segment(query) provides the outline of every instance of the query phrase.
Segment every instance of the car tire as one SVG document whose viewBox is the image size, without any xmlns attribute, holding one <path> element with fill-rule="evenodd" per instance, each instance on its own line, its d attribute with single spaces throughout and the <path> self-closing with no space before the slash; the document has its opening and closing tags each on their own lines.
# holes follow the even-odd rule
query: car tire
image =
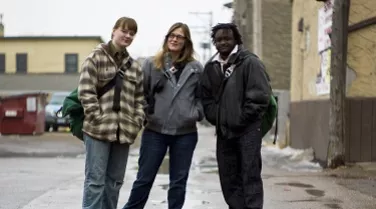
<svg viewBox="0 0 376 209">
<path fill-rule="evenodd" d="M 50 130 L 50 125 L 47 125 L 46 123 L 45 128 L 45 132 L 49 132 Z"/>
</svg>

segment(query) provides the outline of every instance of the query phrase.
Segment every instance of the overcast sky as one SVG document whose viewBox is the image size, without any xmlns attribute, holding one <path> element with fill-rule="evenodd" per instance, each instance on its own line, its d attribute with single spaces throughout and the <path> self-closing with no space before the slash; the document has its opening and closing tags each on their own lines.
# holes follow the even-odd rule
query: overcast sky
<svg viewBox="0 0 376 209">
<path fill-rule="evenodd" d="M 206 26 L 210 23 L 207 15 L 196 16 L 189 12 L 213 12 L 213 24 L 220 22 L 229 22 L 233 12 L 229 9 L 222 6 L 232 0 L 135 0 L 131 1 L 127 0 L 59 0 L 0 0 L 0 11 L 3 15 L 3 23 L 5 27 L 5 36 L 37 36 L 46 35 L 83 36 L 87 35 L 94 36 L 100 36 L 107 42 L 110 38 L 111 30 L 116 20 L 122 16 L 128 16 L 136 19 L 139 27 L 138 33 L 134 41 L 129 50 L 135 57 L 142 56 L 150 56 L 160 49 L 165 34 L 170 26 L 175 22 L 181 21 L 187 23 L 191 28 L 192 37 L 195 44 L 195 50 L 199 56 L 202 56 L 201 50 L 198 43 L 209 35 L 197 32 L 200 29 L 194 29 L 193 26 L 198 27 Z"/>
</svg>

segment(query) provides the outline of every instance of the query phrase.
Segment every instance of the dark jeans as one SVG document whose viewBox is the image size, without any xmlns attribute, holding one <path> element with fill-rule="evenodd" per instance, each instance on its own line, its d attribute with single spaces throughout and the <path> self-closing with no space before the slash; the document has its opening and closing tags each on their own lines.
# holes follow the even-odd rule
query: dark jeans
<svg viewBox="0 0 376 209">
<path fill-rule="evenodd" d="M 260 129 L 255 129 L 241 137 L 232 139 L 225 139 L 217 138 L 217 158 L 219 171 L 220 181 L 224 198 L 230 209 L 263 209 L 263 184 L 261 176 L 262 163 L 261 158 L 261 142 L 262 138 Z"/>
<path fill-rule="evenodd" d="M 82 208 L 85 209 L 116 209 L 117 207 L 119 192 L 122 186 L 126 168 L 129 150 L 129 144 L 121 144 L 118 142 L 101 141 L 84 134 L 84 140 L 86 149 L 85 172 L 85 177 Z"/>
<path fill-rule="evenodd" d="M 182 209 L 185 199 L 186 187 L 193 154 L 197 143 L 198 137 L 197 132 L 184 135 L 178 135 L 174 136 L 170 135 L 166 135 L 149 130 L 144 130 L 141 143 L 139 162 L 138 160 L 139 168 L 137 178 L 133 185 L 129 199 L 123 209 L 140 209 L 144 208 L 154 181 L 160 166 L 164 158 L 168 148 L 169 148 L 169 178 L 170 180 L 168 194 L 168 209 Z"/>
</svg>

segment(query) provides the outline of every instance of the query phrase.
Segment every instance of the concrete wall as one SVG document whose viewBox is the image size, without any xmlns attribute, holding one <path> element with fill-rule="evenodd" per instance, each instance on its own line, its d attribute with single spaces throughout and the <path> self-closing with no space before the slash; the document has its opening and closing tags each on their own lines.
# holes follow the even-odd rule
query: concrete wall
<svg viewBox="0 0 376 209">
<path fill-rule="evenodd" d="M 272 82 L 272 87 L 275 89 L 290 89 L 291 60 L 291 26 L 292 10 L 290 0 L 262 0 L 262 30 L 263 60 L 270 75 Z"/>
<path fill-rule="evenodd" d="M 272 87 L 275 89 L 290 89 L 291 54 L 291 12 L 292 12 L 290 0 L 262 0 L 261 5 L 262 9 L 261 13 L 262 27 L 262 59 L 271 78 L 272 82 Z M 253 32 L 252 11 L 253 5 L 251 0 L 234 0 L 234 14 L 235 22 L 238 26 L 243 37 L 244 44 L 248 49 L 252 51 L 253 43 L 252 36 Z"/>
<path fill-rule="evenodd" d="M 6 58 L 6 73 L 16 73 L 16 53 L 27 53 L 27 59 L 28 73 L 64 73 L 65 69 L 65 53 L 78 53 L 78 71 L 80 68 L 81 64 L 94 47 L 98 45 L 100 41 L 93 39 L 89 39 L 85 40 L 81 39 L 78 40 L 72 39 L 61 40 L 61 39 L 56 40 L 52 39 L 7 39 L 0 39 L 0 53 L 5 53 Z"/>
</svg>

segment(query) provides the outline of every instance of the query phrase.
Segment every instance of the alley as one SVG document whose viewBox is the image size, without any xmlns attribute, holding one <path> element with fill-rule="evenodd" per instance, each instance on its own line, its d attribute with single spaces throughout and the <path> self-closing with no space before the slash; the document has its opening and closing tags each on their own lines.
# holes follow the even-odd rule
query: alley
<svg viewBox="0 0 376 209">
<path fill-rule="evenodd" d="M 80 208 L 82 192 L 84 156 L 77 150 L 76 157 L 72 157 L 72 153 L 65 150 L 60 151 L 67 153 L 67 157 L 38 156 L 30 157 L 23 157 L 19 154 L 15 157 L 8 156 L 0 159 L 0 209 L 67 209 Z M 325 175 L 313 164 L 298 162 L 288 164 L 287 159 L 277 153 L 272 149 L 264 146 L 263 150 L 264 162 L 263 173 L 265 192 L 265 209 L 329 209 L 333 208 L 348 209 L 372 209 L 376 207 L 376 199 L 356 191 L 347 189 L 336 183 L 336 179 Z M 221 209 L 226 208 L 221 192 L 218 179 L 215 158 L 215 143 L 213 129 L 200 126 L 200 141 L 196 150 L 189 180 L 185 208 L 189 209 Z M 146 209 L 163 209 L 167 208 L 166 196 L 168 187 L 168 174 L 168 159 L 166 159 L 161 168 L 153 188 Z M 136 174 L 138 150 L 136 144 L 131 153 L 124 185 L 121 191 L 119 203 L 119 209 L 125 203 Z M 81 146 L 78 142 L 74 147 Z M 44 150 L 41 145 L 39 151 Z M 69 145 L 64 148 L 69 150 Z"/>
</svg>

